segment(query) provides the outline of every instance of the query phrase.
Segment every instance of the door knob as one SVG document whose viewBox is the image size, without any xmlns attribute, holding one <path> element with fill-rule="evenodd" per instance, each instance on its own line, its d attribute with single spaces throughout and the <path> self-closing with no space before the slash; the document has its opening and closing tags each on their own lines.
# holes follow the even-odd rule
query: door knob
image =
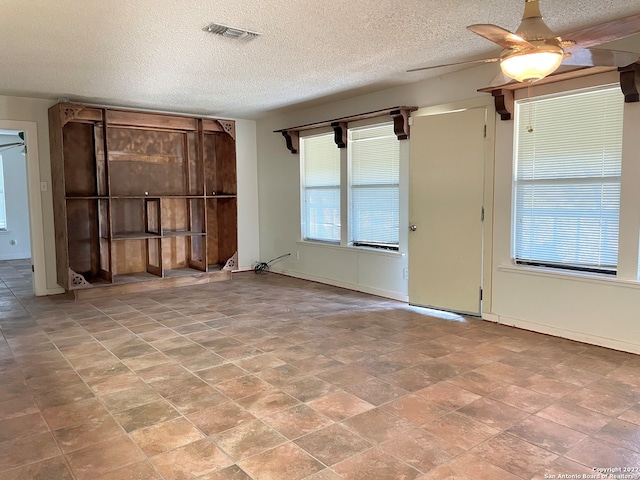
<svg viewBox="0 0 640 480">
<path fill-rule="evenodd" d="M 413 224 L 412 223 L 409 227 L 410 231 L 415 232 L 417 229 L 417 225 Z"/>
</svg>

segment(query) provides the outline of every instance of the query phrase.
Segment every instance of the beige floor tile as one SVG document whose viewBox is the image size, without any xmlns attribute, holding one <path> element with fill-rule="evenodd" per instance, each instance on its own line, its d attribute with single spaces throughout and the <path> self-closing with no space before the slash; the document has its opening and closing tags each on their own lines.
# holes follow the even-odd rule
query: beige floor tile
<svg viewBox="0 0 640 480">
<path fill-rule="evenodd" d="M 640 380 L 638 356 L 472 319 L 452 323 L 400 302 L 279 275 L 257 276 L 250 272 L 234 274 L 233 281 L 75 302 L 61 297 L 30 298 L 30 261 L 0 263 L 0 456 L 0 480 L 158 480 L 177 479 L 220 480 L 471 479 L 542 479 L 546 475 L 590 473 L 592 465 L 640 465 Z"/>
</svg>

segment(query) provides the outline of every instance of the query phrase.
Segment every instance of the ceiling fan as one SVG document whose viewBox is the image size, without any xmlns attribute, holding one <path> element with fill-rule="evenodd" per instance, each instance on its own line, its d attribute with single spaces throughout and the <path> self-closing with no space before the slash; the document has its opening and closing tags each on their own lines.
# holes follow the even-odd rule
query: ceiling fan
<svg viewBox="0 0 640 480">
<path fill-rule="evenodd" d="M 503 48 L 499 57 L 489 58 L 416 68 L 407 71 L 412 72 L 443 67 L 479 63 L 499 63 L 502 71 L 492 82 L 490 86 L 508 83 L 511 79 L 521 82 L 531 82 L 539 80 L 554 72 L 560 65 L 581 66 L 607 66 L 620 67 L 630 65 L 638 60 L 639 54 L 614 50 L 590 48 L 601 44 L 620 39 L 640 32 L 640 13 L 578 30 L 559 36 L 552 32 L 544 22 L 540 10 L 538 0 L 525 0 L 525 8 L 522 20 L 515 33 L 491 24 L 479 24 L 469 25 L 467 29 L 497 44 Z"/>
</svg>

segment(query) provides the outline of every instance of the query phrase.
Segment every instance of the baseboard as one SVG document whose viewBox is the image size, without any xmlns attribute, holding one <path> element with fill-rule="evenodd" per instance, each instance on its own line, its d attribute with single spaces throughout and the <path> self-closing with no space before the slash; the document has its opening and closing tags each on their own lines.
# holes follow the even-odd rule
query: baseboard
<svg viewBox="0 0 640 480">
<path fill-rule="evenodd" d="M 21 252 L 23 253 L 15 254 L 0 254 L 0 261 L 7 260 L 21 260 L 30 258 L 30 254 L 27 252 Z"/>
<path fill-rule="evenodd" d="M 312 275 L 294 271 L 274 268 L 270 271 L 288 276 L 330 285 L 386 298 L 403 302 L 408 302 L 408 296 L 400 293 L 361 285 L 348 282 L 344 282 L 333 279 Z"/>
<path fill-rule="evenodd" d="M 497 323 L 535 332 L 563 338 L 612 349 L 636 354 L 640 354 L 640 345 L 634 344 L 620 340 L 603 337 L 598 336 L 537 323 L 489 313 L 482 314 L 483 319 Z"/>
<path fill-rule="evenodd" d="M 56 295 L 65 293 L 65 290 L 61 287 L 57 286 L 59 287 L 49 288 L 47 288 L 45 292 L 45 295 Z"/>
</svg>

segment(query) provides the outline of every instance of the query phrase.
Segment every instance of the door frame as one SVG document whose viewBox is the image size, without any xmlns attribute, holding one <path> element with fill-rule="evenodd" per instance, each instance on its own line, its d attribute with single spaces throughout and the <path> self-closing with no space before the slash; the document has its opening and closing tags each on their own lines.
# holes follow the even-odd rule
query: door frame
<svg viewBox="0 0 640 480">
<path fill-rule="evenodd" d="M 420 108 L 412 113 L 410 120 L 411 125 L 413 117 L 444 114 L 476 108 L 486 108 L 486 134 L 484 156 L 484 178 L 483 199 L 484 213 L 482 259 L 482 287 L 483 291 L 480 316 L 492 312 L 493 240 L 494 180 L 495 168 L 495 150 L 496 116 L 493 98 L 489 96 L 484 96 L 455 102 L 433 106 Z"/>
<path fill-rule="evenodd" d="M 28 121 L 17 121 L 0 119 L 0 129 L 6 130 L 21 131 L 25 133 L 27 184 L 31 258 L 33 269 L 33 287 L 35 296 L 42 296 L 47 294 L 45 259 L 45 249 L 42 200 L 40 191 L 41 186 L 39 162 L 38 141 L 37 123 Z"/>
</svg>

